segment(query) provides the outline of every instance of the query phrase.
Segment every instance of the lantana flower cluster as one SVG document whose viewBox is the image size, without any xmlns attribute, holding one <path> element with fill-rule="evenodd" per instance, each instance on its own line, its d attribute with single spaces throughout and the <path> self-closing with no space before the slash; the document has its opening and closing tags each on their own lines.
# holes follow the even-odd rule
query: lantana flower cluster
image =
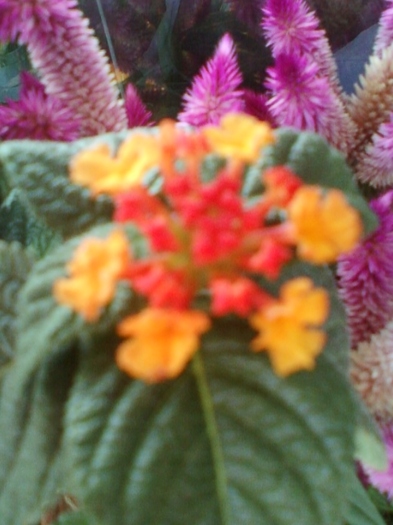
<svg viewBox="0 0 393 525">
<path fill-rule="evenodd" d="M 316 356 L 325 348 L 326 336 L 323 326 L 329 314 L 328 290 L 315 286 L 310 277 L 302 276 L 284 282 L 277 296 L 267 292 L 262 283 L 276 280 L 287 263 L 299 259 L 315 264 L 331 263 L 355 246 L 363 232 L 359 213 L 349 205 L 342 191 L 306 184 L 285 165 L 261 170 L 260 177 L 264 190 L 259 198 L 247 198 L 243 193 L 244 179 L 251 165 L 255 169 L 265 147 L 275 141 L 269 124 L 239 113 L 225 116 L 219 124 L 196 129 L 180 127 L 170 120 L 163 121 L 154 134 L 136 132 L 123 142 L 115 157 L 105 145 L 77 153 L 70 166 L 71 181 L 88 187 L 95 196 L 102 193 L 111 195 L 115 203 L 114 221 L 119 226 L 105 239 L 85 238 L 67 266 L 68 276 L 55 282 L 54 294 L 58 302 L 75 310 L 88 322 L 99 322 L 100 315 L 113 298 L 119 281 L 127 282 L 134 291 L 146 298 L 146 307 L 139 312 L 122 319 L 117 326 L 118 335 L 123 339 L 116 353 L 116 360 L 119 367 L 133 377 L 153 382 L 175 377 L 183 370 L 199 347 L 201 336 L 213 327 L 215 317 L 234 315 L 247 321 L 256 334 L 249 344 L 254 352 L 267 351 L 276 374 L 283 377 L 300 370 L 314 368 Z M 129 222 L 137 226 L 149 242 L 149 255 L 138 260 L 122 226 Z M 157 168 L 162 187 L 154 193 L 145 183 L 147 172 Z"/>
</svg>

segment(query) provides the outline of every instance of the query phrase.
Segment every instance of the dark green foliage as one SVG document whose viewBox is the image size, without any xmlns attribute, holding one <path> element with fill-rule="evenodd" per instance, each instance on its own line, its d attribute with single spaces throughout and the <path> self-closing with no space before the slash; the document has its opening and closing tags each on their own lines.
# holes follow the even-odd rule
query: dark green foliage
<svg viewBox="0 0 393 525">
<path fill-rule="evenodd" d="M 10 99 L 17 99 L 19 90 L 20 80 L 19 78 L 21 71 L 31 69 L 25 48 L 12 44 L 4 46 L 0 46 L 0 103 L 4 102 Z"/>
<path fill-rule="evenodd" d="M 22 141 L 11 141 L 1 144 L 0 149 L 0 160 L 2 175 L 10 187 L 17 187 L 23 191 L 29 204 L 37 216 L 45 221 L 47 226 L 58 231 L 66 237 L 81 232 L 91 226 L 100 222 L 106 222 L 111 218 L 112 210 L 111 202 L 106 198 L 102 197 L 92 199 L 87 189 L 71 184 L 68 178 L 67 167 L 72 154 L 76 150 L 74 145 Z"/>
<path fill-rule="evenodd" d="M 342 523 L 348 504 L 355 424 L 353 398 L 342 365 L 346 360 L 346 347 L 341 324 L 341 311 L 335 299 L 333 283 L 325 270 L 306 270 L 315 281 L 329 289 L 335 307 L 327 326 L 329 342 L 314 372 L 302 372 L 283 380 L 275 375 L 266 356 L 254 354 L 247 347 L 252 334 L 243 322 L 221 321 L 204 339 L 201 352 L 179 379 L 156 385 L 145 385 L 122 374 L 114 364 L 113 353 L 118 341 L 110 336 L 110 328 L 131 306 L 130 297 L 116 299 L 100 325 L 87 326 L 64 307 L 55 304 L 51 296 L 52 282 L 64 273 L 64 264 L 78 240 L 72 240 L 38 263 L 21 293 L 19 305 L 21 315 L 17 360 L 3 383 L 0 411 L 0 430 L 2 437 L 0 452 L 0 517 L 2 525 L 18 525 L 29 516 L 37 515 L 56 498 L 55 490 L 71 494 L 104 525 L 173 524 L 248 524 L 287 525 L 288 520 L 305 525 Z M 302 266 L 288 268 L 288 276 L 298 274 Z M 18 511 L 10 512 L 10 497 L 15 503 Z M 109 226 L 101 230 L 101 236 L 108 232 Z"/>
<path fill-rule="evenodd" d="M 22 246 L 17 243 L 8 244 L 0 240 L 0 366 L 5 364 L 12 358 L 14 349 L 16 308 L 17 297 L 20 289 L 27 278 L 33 263 L 33 257 L 31 253 L 25 251 Z"/>
</svg>

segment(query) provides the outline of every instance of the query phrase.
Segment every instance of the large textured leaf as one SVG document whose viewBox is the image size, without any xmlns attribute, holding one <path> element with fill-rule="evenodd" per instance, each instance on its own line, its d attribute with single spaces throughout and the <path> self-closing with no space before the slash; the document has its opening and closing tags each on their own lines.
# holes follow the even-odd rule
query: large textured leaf
<svg viewBox="0 0 393 525">
<path fill-rule="evenodd" d="M 95 144 L 105 142 L 115 148 L 124 137 L 124 133 L 102 136 L 92 139 L 85 139 L 71 143 L 61 143 L 34 141 L 8 141 L 0 144 L 0 179 L 10 188 L 18 188 L 24 192 L 27 200 L 38 217 L 43 219 L 50 228 L 54 228 L 65 236 L 69 236 L 79 234 L 90 227 L 109 220 L 113 211 L 112 203 L 108 198 L 103 196 L 93 199 L 87 189 L 70 183 L 68 175 L 68 165 L 71 158 L 77 151 Z"/>
<path fill-rule="evenodd" d="M 77 363 L 76 359 L 79 342 L 95 335 L 101 338 L 104 332 L 112 332 L 114 323 L 129 309 L 132 294 L 128 287 L 120 287 L 112 304 L 106 309 L 103 321 L 99 324 L 87 325 L 68 309 L 55 303 L 52 294 L 53 282 L 64 274 L 65 265 L 80 238 L 70 241 L 36 264 L 20 294 L 18 305 L 18 335 L 16 343 L 17 351 L 13 365 L 5 376 L 0 395 L 0 524 L 24 524 L 27 516 L 39 516 L 46 504 L 51 503 L 63 486 L 66 493 L 70 492 L 64 484 L 62 455 L 60 448 L 64 405 L 72 379 L 73 371 Z M 114 225 L 106 225 L 90 232 L 95 236 L 106 236 Z M 141 249 L 140 240 L 135 231 L 129 231 L 135 238 L 134 248 L 137 253 Z M 10 506 L 10 501 L 14 502 L 17 510 Z"/>
<path fill-rule="evenodd" d="M 31 253 L 25 251 L 20 244 L 16 243 L 9 244 L 0 240 L 0 366 L 6 363 L 12 358 L 14 351 L 16 304 L 19 291 L 28 276 L 33 264 L 33 257 Z"/>
<path fill-rule="evenodd" d="M 38 256 L 42 256 L 52 247 L 60 242 L 59 236 L 41 220 L 37 218 L 22 190 L 14 188 L 0 206 L 0 239 L 10 242 L 16 241 L 27 247 L 31 247 Z"/>
<path fill-rule="evenodd" d="M 259 195 L 262 190 L 261 170 L 277 165 L 286 165 L 290 168 L 308 184 L 315 184 L 327 187 L 335 187 L 345 192 L 349 202 L 358 209 L 362 217 L 366 233 L 372 232 L 378 224 L 375 216 L 370 210 L 365 200 L 357 188 L 354 177 L 341 152 L 332 147 L 319 135 L 309 132 L 300 132 L 293 129 L 282 128 L 276 131 L 276 143 L 264 149 L 262 157 L 258 165 L 250 169 L 244 188 L 245 194 L 251 196 Z"/>
<path fill-rule="evenodd" d="M 0 450 L 0 523 L 5 524 L 37 523 L 41 515 L 45 504 L 58 497 L 58 492 L 67 492 L 62 475 L 60 447 L 63 427 L 62 420 L 64 405 L 72 379 L 72 372 L 76 365 L 75 355 L 71 351 L 53 354 L 43 361 L 42 366 L 35 371 L 27 371 L 23 375 L 20 367 L 14 366 L 5 378 L 2 386 L 0 410 L 1 443 Z"/>
<path fill-rule="evenodd" d="M 347 348 L 336 346 L 337 341 L 343 341 L 342 312 L 339 307 L 333 309 L 328 325 L 329 342 L 314 371 L 298 373 L 283 381 L 274 374 L 266 356 L 252 354 L 246 346 L 251 334 L 243 322 L 221 322 L 204 340 L 202 350 L 187 371 L 177 380 L 153 386 L 130 380 L 115 368 L 111 353 L 97 353 L 94 345 L 83 354 L 67 406 L 65 425 L 64 452 L 69 469 L 67 479 L 77 497 L 107 525 L 165 524 L 222 525 L 239 524 L 285 525 L 292 523 L 306 525 L 343 524 L 350 496 L 349 489 L 353 468 L 353 437 L 355 425 L 352 397 L 346 376 L 339 363 L 345 363 Z M 314 280 L 332 289 L 333 285 L 327 273 L 314 271 Z"/>
</svg>

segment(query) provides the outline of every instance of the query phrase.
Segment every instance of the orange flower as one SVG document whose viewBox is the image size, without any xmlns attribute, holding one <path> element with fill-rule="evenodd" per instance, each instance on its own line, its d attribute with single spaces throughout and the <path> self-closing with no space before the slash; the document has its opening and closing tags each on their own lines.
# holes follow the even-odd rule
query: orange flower
<svg viewBox="0 0 393 525">
<path fill-rule="evenodd" d="M 138 133 L 132 135 L 121 144 L 116 156 L 112 158 L 109 146 L 105 144 L 101 144 L 94 148 L 79 152 L 72 160 L 70 167 L 70 177 L 72 182 L 88 187 L 94 196 L 103 193 L 114 195 L 124 192 L 141 183 L 142 178 L 149 169 L 159 164 L 159 150 L 157 146 L 157 137 Z"/>
<path fill-rule="evenodd" d="M 253 351 L 267 351 L 275 371 L 279 376 L 284 377 L 299 370 L 315 368 L 315 358 L 322 350 L 326 341 L 326 334 L 319 328 L 327 319 L 329 307 L 329 299 L 326 290 L 313 287 L 313 283 L 309 278 L 301 277 L 287 282 L 281 288 L 280 298 L 264 307 L 250 317 L 250 325 L 260 333 L 251 343 Z"/>
<path fill-rule="evenodd" d="M 175 377 L 181 373 L 198 348 L 200 335 L 209 329 L 210 321 L 207 315 L 199 311 L 186 311 L 146 308 L 138 314 L 126 318 L 118 326 L 118 335 L 131 338 L 121 344 L 117 350 L 116 361 L 119 368 L 131 376 L 149 382 L 156 382 Z"/>
<path fill-rule="evenodd" d="M 362 223 L 358 212 L 348 204 L 342 192 L 336 189 L 329 190 L 325 194 L 322 189 L 314 186 L 306 186 L 299 189 L 291 201 L 288 208 L 289 219 L 295 228 L 295 240 L 298 246 L 298 254 L 303 259 L 316 264 L 329 263 L 335 261 L 338 256 L 353 249 L 360 239 L 362 231 Z"/>
<path fill-rule="evenodd" d="M 213 152 L 224 157 L 230 157 L 244 162 L 251 163 L 256 162 L 260 156 L 261 149 L 266 146 L 273 143 L 275 139 L 270 125 L 246 114 L 236 113 L 228 114 L 221 119 L 220 126 L 207 126 L 202 131 L 207 138 L 209 144 Z"/>
<path fill-rule="evenodd" d="M 128 241 L 124 233 L 119 230 L 114 230 L 107 239 L 88 238 L 78 247 L 72 260 L 68 263 L 67 267 L 70 277 L 60 279 L 54 283 L 53 293 L 58 302 L 70 307 L 84 317 L 85 321 L 92 322 L 97 320 L 101 312 L 102 307 L 106 306 L 114 296 L 116 285 L 121 275 L 125 270 L 129 261 Z"/>
</svg>

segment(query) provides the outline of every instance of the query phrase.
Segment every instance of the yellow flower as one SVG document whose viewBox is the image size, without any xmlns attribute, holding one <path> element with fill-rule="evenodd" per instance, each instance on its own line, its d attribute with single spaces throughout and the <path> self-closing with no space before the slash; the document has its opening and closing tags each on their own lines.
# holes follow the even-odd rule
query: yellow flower
<svg viewBox="0 0 393 525">
<path fill-rule="evenodd" d="M 156 382 L 175 377 L 181 373 L 199 346 L 199 336 L 210 328 L 210 320 L 205 313 L 198 311 L 184 311 L 147 308 L 138 313 L 123 320 L 118 326 L 118 335 L 131 338 L 121 344 L 117 350 L 116 361 L 119 368 L 131 376 L 149 382 Z"/>
<path fill-rule="evenodd" d="M 270 125 L 246 114 L 236 113 L 228 114 L 221 119 L 220 126 L 207 126 L 201 131 L 206 137 L 213 152 L 224 157 L 233 158 L 244 162 L 251 163 L 256 162 L 260 156 L 261 149 L 266 146 L 273 143 L 275 139 Z"/>
<path fill-rule="evenodd" d="M 297 191 L 288 208 L 289 219 L 295 229 L 295 239 L 298 246 L 298 254 L 302 259 L 317 264 L 334 262 L 338 256 L 354 248 L 359 241 L 362 233 L 362 223 L 358 212 L 348 204 L 343 193 L 337 189 L 333 189 L 324 193 L 322 189 L 314 186 L 304 186 Z"/>
<path fill-rule="evenodd" d="M 124 233 L 119 230 L 114 230 L 107 239 L 88 238 L 78 247 L 72 259 L 67 266 L 69 277 L 60 279 L 54 283 L 53 291 L 56 301 L 69 307 L 83 316 L 86 321 L 93 322 L 97 320 L 101 312 L 102 307 L 106 306 L 113 298 L 118 280 L 128 264 L 129 258 L 129 248 L 128 241 Z"/>
<path fill-rule="evenodd" d="M 287 282 L 282 286 L 279 299 L 264 307 L 250 317 L 250 324 L 255 330 L 259 331 L 259 335 L 251 342 L 251 346 L 254 351 L 267 351 L 271 360 L 273 368 L 279 376 L 284 377 L 297 371 L 305 369 L 309 370 L 314 368 L 316 356 L 322 351 L 326 341 L 326 335 L 320 328 L 328 316 L 329 300 L 327 291 L 321 288 L 315 288 L 312 281 L 304 276 Z"/>
<path fill-rule="evenodd" d="M 105 144 L 101 144 L 94 148 L 79 152 L 72 160 L 70 166 L 70 177 L 72 182 L 88 187 L 93 195 L 105 193 L 113 196 L 126 191 L 135 186 L 140 184 L 142 178 L 147 171 L 159 163 L 160 155 L 156 137 L 139 133 L 132 135 L 121 144 L 116 156 L 112 158 L 109 146 Z"/>
</svg>

